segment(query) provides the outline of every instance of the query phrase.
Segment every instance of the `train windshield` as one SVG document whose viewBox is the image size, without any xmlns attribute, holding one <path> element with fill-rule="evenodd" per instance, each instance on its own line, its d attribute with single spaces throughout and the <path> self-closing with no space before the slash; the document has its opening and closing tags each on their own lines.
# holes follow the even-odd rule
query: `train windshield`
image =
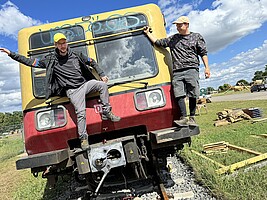
<svg viewBox="0 0 267 200">
<path fill-rule="evenodd" d="M 35 49 L 47 47 L 52 46 L 54 46 L 53 37 L 55 33 L 60 32 L 67 36 L 68 42 L 73 42 L 83 40 L 85 39 L 84 29 L 80 26 L 74 26 L 72 27 L 63 28 L 59 29 L 55 29 L 48 31 L 46 31 L 35 33 L 31 36 L 29 41 L 30 43 L 30 50 Z M 34 95 L 37 98 L 41 98 L 45 97 L 45 85 L 46 69 L 34 68 L 32 68 L 33 83 L 33 87 Z M 44 50 L 37 50 L 29 55 L 33 58 L 39 58 L 39 59 L 48 54 L 49 50 L 50 52 L 54 51 L 54 47 L 52 47 L 52 48 Z M 78 45 L 72 44 L 68 46 L 75 51 L 85 53 L 83 54 L 87 55 L 87 51 L 86 48 L 85 43 L 79 43 Z"/>
<path fill-rule="evenodd" d="M 133 80 L 138 80 L 155 76 L 158 72 L 158 68 L 155 59 L 153 48 L 150 42 L 143 33 L 142 28 L 148 24 L 144 15 L 140 14 L 131 14 L 133 15 L 121 16 L 112 15 L 109 19 L 95 22 L 92 26 L 93 37 L 98 38 L 95 42 L 95 47 L 97 55 L 97 59 L 100 66 L 109 78 L 109 84 L 113 84 L 117 82 Z"/>
</svg>

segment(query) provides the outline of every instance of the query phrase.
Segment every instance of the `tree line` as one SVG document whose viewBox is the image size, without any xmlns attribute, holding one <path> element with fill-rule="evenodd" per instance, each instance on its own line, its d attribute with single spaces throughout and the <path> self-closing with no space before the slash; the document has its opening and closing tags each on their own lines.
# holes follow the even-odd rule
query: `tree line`
<svg viewBox="0 0 267 200">
<path fill-rule="evenodd" d="M 0 112 L 0 134 L 5 132 L 9 132 L 13 130 L 20 129 L 21 129 L 22 125 L 23 117 L 22 111 L 15 111 L 12 113 L 4 113 Z"/>
<path fill-rule="evenodd" d="M 263 80 L 265 81 L 267 77 L 267 65 L 265 65 L 265 67 L 264 71 L 257 71 L 254 73 L 254 77 L 253 77 L 251 82 L 248 81 L 243 79 L 239 80 L 236 82 L 235 86 L 239 86 L 241 85 L 245 86 L 249 86 L 253 84 L 254 81 L 259 80 Z M 221 92 L 223 92 L 227 90 L 232 87 L 230 84 L 226 83 L 218 87 L 218 91 Z M 207 87 L 207 91 L 213 91 L 216 90 L 212 87 Z"/>
</svg>

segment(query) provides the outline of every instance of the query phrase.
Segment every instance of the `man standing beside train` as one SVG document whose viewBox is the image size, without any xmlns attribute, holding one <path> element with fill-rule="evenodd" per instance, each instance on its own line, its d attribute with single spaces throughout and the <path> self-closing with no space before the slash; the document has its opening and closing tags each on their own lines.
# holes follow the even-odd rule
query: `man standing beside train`
<svg viewBox="0 0 267 200">
<path fill-rule="evenodd" d="M 83 150 L 89 148 L 88 137 L 86 126 L 86 103 L 85 98 L 87 93 L 94 92 L 99 92 L 101 101 L 103 106 L 102 120 L 110 120 L 114 122 L 120 121 L 120 117 L 114 115 L 111 111 L 111 107 L 109 101 L 109 94 L 107 85 L 108 79 L 104 72 L 93 59 L 81 54 L 72 51 L 68 46 L 67 39 L 65 35 L 61 33 L 56 33 L 54 36 L 55 51 L 52 53 L 47 55 L 43 58 L 41 60 L 28 58 L 10 51 L 4 48 L 0 48 L 0 51 L 7 53 L 11 58 L 21 63 L 31 67 L 46 68 L 46 99 L 55 96 L 61 96 L 66 95 L 74 106 L 77 117 L 77 124 L 79 137 L 81 141 L 81 146 Z M 89 69 L 88 66 L 93 67 L 99 75 L 101 79 L 101 81 L 96 80 L 94 76 Z"/>
<path fill-rule="evenodd" d="M 180 111 L 181 116 L 179 120 L 175 120 L 174 122 L 179 125 L 190 124 L 196 124 L 195 118 L 196 106 L 196 102 L 199 95 L 199 66 L 200 64 L 198 56 L 200 56 L 202 60 L 205 67 L 205 78 L 210 78 L 210 70 L 208 64 L 207 48 L 206 47 L 205 41 L 199 33 L 189 32 L 189 20 L 187 16 L 182 16 L 172 23 L 176 25 L 178 33 L 163 39 L 157 39 L 152 33 L 151 29 L 145 26 L 144 32 L 148 37 L 152 43 L 159 47 L 169 47 L 171 53 L 173 65 L 173 74 L 172 83 L 175 97 L 177 100 Z M 190 97 L 189 98 L 189 108 L 190 112 L 189 121 L 187 118 L 186 106 L 185 101 L 186 96 Z"/>
</svg>

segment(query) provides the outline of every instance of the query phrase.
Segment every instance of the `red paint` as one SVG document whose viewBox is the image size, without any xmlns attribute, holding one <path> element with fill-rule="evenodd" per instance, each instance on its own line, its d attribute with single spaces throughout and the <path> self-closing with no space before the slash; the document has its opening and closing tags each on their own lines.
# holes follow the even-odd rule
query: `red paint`
<svg viewBox="0 0 267 200">
<path fill-rule="evenodd" d="M 88 101 L 86 110 L 87 114 L 87 125 L 88 134 L 100 134 L 100 133 L 142 125 L 146 126 L 148 131 L 157 130 L 174 126 L 173 125 L 173 120 L 178 118 L 178 111 L 171 95 L 172 94 L 170 85 L 162 86 L 166 99 L 166 104 L 164 107 L 143 111 L 136 110 L 134 103 L 134 92 L 116 95 L 110 97 L 113 113 L 121 117 L 121 121 L 115 123 L 108 121 L 102 121 L 100 114 L 95 112 L 94 105 L 98 104 L 96 99 L 89 102 Z M 35 111 L 31 111 L 24 114 L 24 121 L 25 143 L 26 149 L 29 155 L 67 148 L 67 140 L 78 137 L 76 123 L 76 116 L 72 104 L 68 104 L 63 106 L 65 106 L 67 110 L 67 122 L 66 126 L 59 128 L 43 131 L 37 131 L 35 127 Z"/>
</svg>

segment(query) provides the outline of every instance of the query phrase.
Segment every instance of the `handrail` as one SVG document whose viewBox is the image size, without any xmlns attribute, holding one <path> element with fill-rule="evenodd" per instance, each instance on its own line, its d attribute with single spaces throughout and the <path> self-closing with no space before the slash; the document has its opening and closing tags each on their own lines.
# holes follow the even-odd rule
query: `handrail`
<svg viewBox="0 0 267 200">
<path fill-rule="evenodd" d="M 82 40 L 72 42 L 68 42 L 69 45 L 75 44 L 84 43 L 88 42 L 88 45 L 91 45 L 93 41 L 107 38 L 121 35 L 130 33 L 137 32 L 145 29 L 143 27 L 141 28 L 129 31 L 122 32 L 108 35 L 104 36 L 102 36 L 94 38 Z M 39 48 L 29 50 L 28 53 L 28 54 L 35 51 L 39 51 L 49 49 L 55 47 L 53 46 L 49 46 L 45 47 Z"/>
</svg>

